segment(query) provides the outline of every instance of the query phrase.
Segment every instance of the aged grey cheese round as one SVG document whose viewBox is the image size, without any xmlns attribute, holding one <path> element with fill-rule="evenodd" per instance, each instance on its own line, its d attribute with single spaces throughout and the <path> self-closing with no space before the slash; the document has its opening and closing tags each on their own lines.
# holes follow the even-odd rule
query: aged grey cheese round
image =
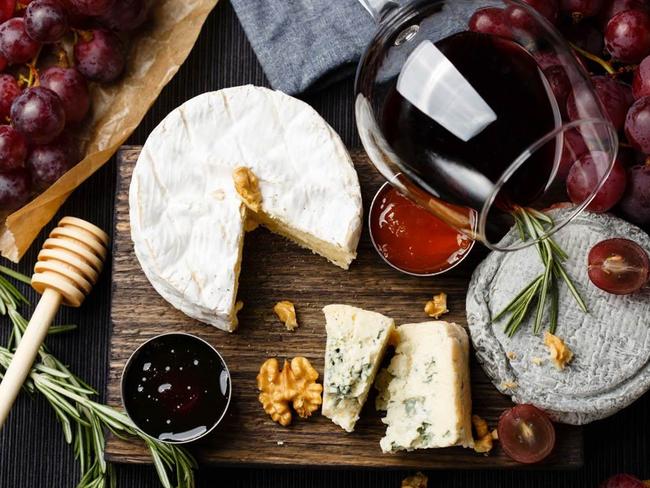
<svg viewBox="0 0 650 488">
<path fill-rule="evenodd" d="M 592 284 L 587 275 L 587 256 L 593 245 L 605 239 L 619 237 L 631 239 L 650 252 L 650 238 L 642 230 L 614 216 L 585 213 L 555 234 L 554 239 L 571 256 L 564 266 L 588 305 L 588 313 L 583 313 L 578 307 L 564 282 L 560 281 L 559 317 L 556 335 L 563 339 L 574 353 L 574 360 L 562 371 L 556 369 L 549 357 L 549 351 L 543 342 L 543 336 L 532 333 L 533 313 L 523 323 L 514 337 L 508 338 L 503 332 L 507 317 L 492 324 L 492 316 L 501 311 L 521 289 L 541 273 L 543 268 L 535 247 L 509 253 L 493 252 L 475 270 L 469 287 L 466 304 L 468 324 L 478 360 L 497 388 L 518 403 L 532 403 L 548 411 L 556 421 L 573 424 L 584 424 L 612 415 L 637 399 L 650 388 L 650 289 L 646 288 L 635 294 L 624 296 L 613 295 L 599 289 Z M 514 228 L 501 242 L 506 246 L 519 238 Z M 561 219 L 563 210 L 554 212 L 557 219 Z"/>
</svg>

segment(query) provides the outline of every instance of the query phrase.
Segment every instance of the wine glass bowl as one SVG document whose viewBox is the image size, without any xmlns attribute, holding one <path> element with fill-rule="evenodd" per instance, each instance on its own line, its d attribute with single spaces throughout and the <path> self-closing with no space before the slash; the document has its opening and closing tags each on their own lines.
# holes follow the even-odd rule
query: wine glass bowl
<svg viewBox="0 0 650 488">
<path fill-rule="evenodd" d="M 591 204 L 613 167 L 618 145 L 617 134 L 595 92 L 584 67 L 549 21 L 529 6 L 517 0 L 486 1 L 464 0 L 417 1 L 385 12 L 376 35 L 363 56 L 357 72 L 355 110 L 358 129 L 364 147 L 376 169 L 403 194 L 467 236 L 499 251 L 522 248 L 555 232 Z M 503 247 L 498 242 L 515 223 L 518 210 L 542 211 L 561 202 L 570 202 L 575 210 L 565 218 L 551 223 L 535 237 L 525 236 L 521 242 Z M 573 169 L 574 162 L 591 156 L 589 163 Z"/>
</svg>

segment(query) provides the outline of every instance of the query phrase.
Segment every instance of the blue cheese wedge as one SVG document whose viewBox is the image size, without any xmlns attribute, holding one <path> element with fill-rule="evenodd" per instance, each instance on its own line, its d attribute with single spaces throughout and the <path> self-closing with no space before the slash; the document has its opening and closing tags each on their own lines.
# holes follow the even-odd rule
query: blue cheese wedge
<svg viewBox="0 0 650 488">
<path fill-rule="evenodd" d="M 322 414 L 348 432 L 353 431 L 374 380 L 391 335 L 396 328 L 393 320 L 381 314 L 346 305 L 334 304 L 324 307 L 323 311 L 325 315 L 327 336 L 324 377 L 324 388 Z"/>
<path fill-rule="evenodd" d="M 398 346 L 389 366 L 378 375 L 376 386 L 379 391 L 376 408 L 387 412 L 382 421 L 388 426 L 385 437 L 379 442 L 383 452 L 456 446 L 473 447 L 471 425 L 471 396 L 469 366 L 469 341 L 465 330 L 456 324 L 439 321 L 433 321 L 415 324 L 405 324 L 397 328 Z"/>
</svg>

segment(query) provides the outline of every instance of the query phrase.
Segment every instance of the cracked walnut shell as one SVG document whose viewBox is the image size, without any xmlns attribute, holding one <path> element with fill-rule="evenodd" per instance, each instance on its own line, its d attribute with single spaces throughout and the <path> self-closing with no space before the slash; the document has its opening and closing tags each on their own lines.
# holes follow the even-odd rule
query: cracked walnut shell
<svg viewBox="0 0 650 488">
<path fill-rule="evenodd" d="M 273 420 L 284 426 L 290 425 L 292 418 L 290 403 L 298 415 L 303 418 L 309 417 L 322 403 L 322 386 L 316 382 L 319 375 L 306 358 L 302 357 L 296 357 L 289 363 L 286 359 L 283 366 L 280 370 L 278 360 L 274 358 L 269 359 L 264 362 L 257 377 L 257 383 L 260 393 L 258 398 L 266 413 L 270 415 Z"/>
<path fill-rule="evenodd" d="M 278 318 L 283 322 L 287 330 L 294 331 L 298 326 L 295 308 L 293 303 L 289 301 L 280 301 L 275 305 L 273 309 Z"/>
<path fill-rule="evenodd" d="M 261 209 L 262 196 L 259 187 L 259 181 L 257 177 L 249 168 L 243 167 L 238 167 L 232 172 L 235 188 L 237 192 L 246 206 L 254 212 L 259 212 Z"/>
</svg>

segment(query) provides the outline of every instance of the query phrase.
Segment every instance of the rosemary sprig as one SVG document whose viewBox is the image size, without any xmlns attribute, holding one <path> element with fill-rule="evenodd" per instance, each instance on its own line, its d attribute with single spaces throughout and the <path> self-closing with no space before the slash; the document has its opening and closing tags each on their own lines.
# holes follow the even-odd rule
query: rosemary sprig
<svg viewBox="0 0 650 488">
<path fill-rule="evenodd" d="M 81 478 L 77 488 L 114 488 L 116 484 L 113 467 L 104 460 L 105 430 L 109 430 L 119 437 L 138 437 L 144 441 L 150 452 L 160 480 L 164 488 L 194 488 L 194 470 L 197 466 L 195 460 L 184 448 L 159 442 L 141 433 L 126 415 L 91 399 L 98 392 L 76 376 L 43 346 L 39 351 L 39 358 L 35 363 L 23 387 L 28 393 L 40 392 L 51 406 L 62 426 L 66 442 L 72 444 L 75 456 L 80 466 Z M 29 303 L 15 286 L 0 274 L 0 315 L 7 315 L 13 324 L 8 347 L 0 347 L 0 380 L 13 358 L 13 352 L 23 335 L 28 323 L 18 312 L 19 305 Z M 28 284 L 29 278 L 0 265 L 0 272 Z M 76 327 L 71 325 L 51 326 L 49 333 L 54 334 L 66 332 Z"/>
<path fill-rule="evenodd" d="M 541 332 L 547 303 L 550 298 L 549 315 L 549 329 L 551 333 L 555 332 L 558 323 L 559 291 L 558 279 L 563 280 L 580 308 L 583 312 L 587 313 L 587 307 L 575 285 L 564 268 L 563 264 L 569 257 L 552 238 L 548 237 L 538 241 L 535 245 L 544 267 L 544 272 L 538 276 L 518 293 L 492 320 L 494 322 L 506 316 L 510 316 L 504 328 L 504 332 L 510 337 L 515 334 L 524 320 L 528 315 L 532 304 L 536 301 L 536 308 L 532 331 L 536 334 Z M 516 228 L 522 241 L 529 237 L 534 240 L 539 240 L 554 223 L 551 217 L 534 209 L 519 208 L 513 215 Z"/>
</svg>

